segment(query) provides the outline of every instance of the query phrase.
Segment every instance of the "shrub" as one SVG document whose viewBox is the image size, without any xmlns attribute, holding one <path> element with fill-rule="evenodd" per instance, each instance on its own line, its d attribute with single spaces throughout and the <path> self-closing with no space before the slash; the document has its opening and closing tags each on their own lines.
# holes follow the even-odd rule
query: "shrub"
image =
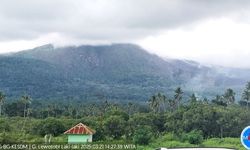
<svg viewBox="0 0 250 150">
<path fill-rule="evenodd" d="M 194 130 L 192 131 L 187 134 L 186 133 L 186 137 L 189 143 L 192 144 L 196 144 L 197 145 L 202 143 L 203 141 L 203 136 L 201 131 L 197 130 Z"/>
<path fill-rule="evenodd" d="M 137 144 L 143 145 L 147 145 L 151 139 L 152 135 L 151 128 L 148 126 L 143 126 L 139 127 L 137 130 L 136 129 L 133 137 L 133 141 Z"/>
<path fill-rule="evenodd" d="M 3 144 L 7 144 L 20 143 L 21 142 L 18 138 L 19 136 L 8 134 L 10 133 L 0 133 L 0 143 Z"/>
<path fill-rule="evenodd" d="M 93 136 L 93 140 L 96 141 L 100 141 L 105 140 L 105 132 L 103 127 L 99 126 L 95 128 L 96 132 Z"/>
<path fill-rule="evenodd" d="M 104 127 L 105 132 L 106 130 L 107 135 L 113 138 L 114 139 L 119 139 L 123 134 L 124 136 L 125 131 L 126 123 L 124 119 L 120 116 L 112 116 L 108 118 L 105 120 Z"/>
<path fill-rule="evenodd" d="M 63 124 L 59 121 L 53 118 L 49 118 L 45 120 L 40 122 L 40 123 L 35 126 L 34 126 L 33 130 L 38 134 L 43 136 L 47 134 L 52 134 L 53 136 L 57 136 L 61 134 L 65 131 L 65 128 Z"/>
<path fill-rule="evenodd" d="M 10 131 L 10 127 L 6 121 L 2 120 L 0 120 L 0 132 L 6 132 Z"/>
</svg>

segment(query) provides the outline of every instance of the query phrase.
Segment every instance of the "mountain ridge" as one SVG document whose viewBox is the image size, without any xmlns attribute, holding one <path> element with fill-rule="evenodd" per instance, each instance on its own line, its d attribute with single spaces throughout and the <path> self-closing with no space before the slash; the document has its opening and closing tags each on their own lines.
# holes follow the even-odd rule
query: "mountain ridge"
<svg viewBox="0 0 250 150">
<path fill-rule="evenodd" d="M 55 48 L 52 44 L 47 44 L 33 49 L 22 51 L 5 56 L 0 56 L 0 71 L 4 72 L 0 78 L 0 89 L 5 91 L 11 97 L 19 97 L 21 93 L 26 92 L 35 98 L 42 99 L 67 99 L 67 97 L 72 97 L 79 100 L 98 100 L 98 95 L 102 95 L 108 99 L 117 100 L 126 100 L 145 101 L 148 97 L 157 92 L 163 92 L 170 95 L 177 86 L 181 86 L 187 91 L 186 96 L 193 92 L 204 97 L 210 97 L 218 92 L 222 92 L 226 88 L 233 87 L 236 91 L 240 91 L 249 77 L 248 74 L 250 71 L 242 69 L 235 70 L 214 68 L 202 65 L 196 62 L 188 60 L 168 59 L 162 58 L 156 55 L 151 54 L 137 45 L 131 44 L 121 44 L 101 45 L 95 46 L 91 45 L 71 46 Z M 237 78 L 240 75 L 234 72 L 241 71 L 241 78 Z M 9 72 L 12 72 L 12 78 L 7 77 Z M 23 66 L 23 70 L 17 69 Z M 23 79 L 17 82 L 17 78 Z M 231 76 L 226 74 L 231 72 Z"/>
</svg>

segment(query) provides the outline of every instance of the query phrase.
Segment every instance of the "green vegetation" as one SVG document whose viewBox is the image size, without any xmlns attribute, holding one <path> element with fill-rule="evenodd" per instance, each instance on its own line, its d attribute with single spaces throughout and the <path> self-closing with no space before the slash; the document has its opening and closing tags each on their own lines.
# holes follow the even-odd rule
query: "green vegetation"
<svg viewBox="0 0 250 150">
<path fill-rule="evenodd" d="M 161 58 L 148 52 L 136 45 L 130 44 L 113 44 L 111 45 L 105 45 L 93 46 L 87 45 L 66 47 L 56 48 L 51 45 L 47 45 L 24 51 L 7 55 L 0 55 L 0 88 L 9 100 L 14 100 L 27 93 L 35 100 L 54 102 L 80 101 L 91 102 L 99 100 L 101 95 L 110 101 L 132 102 L 143 102 L 151 96 L 158 92 L 164 92 L 165 96 L 172 95 L 173 90 L 177 87 L 181 85 L 184 92 L 182 98 L 187 100 L 194 90 L 197 94 L 212 99 L 216 93 L 221 95 L 226 87 L 229 87 L 238 93 L 242 90 L 242 85 L 250 78 L 250 70 L 246 69 L 218 68 L 203 66 L 196 62 L 184 60 L 170 59 Z M 177 107 L 178 101 L 175 102 L 173 108 Z M 239 98 L 238 94 L 235 98 Z"/>
<path fill-rule="evenodd" d="M 185 148 L 202 147 L 210 147 L 208 148 L 215 147 L 228 148 L 232 148 L 240 150 L 245 150 L 245 149 L 242 145 L 239 138 L 214 138 L 206 139 L 201 143 L 199 145 L 193 144 L 191 144 L 187 141 L 180 141 L 178 137 L 177 137 L 172 134 L 168 133 L 154 140 L 146 146 L 138 146 L 138 149 L 141 150 L 151 150 L 158 147 L 178 148 L 185 147 Z"/>
<path fill-rule="evenodd" d="M 150 141 L 152 137 L 152 131 L 150 126 L 140 126 L 140 128 L 139 126 L 137 130 L 136 128 L 133 138 L 134 143 L 141 145 L 145 145 L 149 144 Z"/>
<path fill-rule="evenodd" d="M 179 87 L 174 91 L 173 98 L 165 96 L 163 93 L 158 93 L 149 98 L 147 104 L 138 104 L 130 102 L 127 104 L 110 102 L 105 99 L 99 101 L 99 103 L 84 103 L 80 101 L 73 103 L 47 103 L 43 101 L 32 100 L 27 94 L 21 97 L 20 100 L 12 101 L 8 101 L 7 97 L 3 97 L 4 93 L 0 92 L 2 96 L 1 104 L 2 110 L 2 115 L 0 119 L 0 143 L 30 143 L 35 142 L 40 143 L 44 143 L 44 135 L 53 135 L 52 143 L 67 143 L 66 136 L 62 133 L 77 123 L 81 122 L 96 130 L 96 133 L 93 138 L 94 142 L 126 142 L 138 144 L 138 149 L 150 149 L 160 147 L 226 147 L 242 149 L 240 142 L 240 134 L 244 127 L 248 126 L 250 121 L 248 105 L 242 105 L 248 103 L 247 92 L 250 88 L 250 83 L 248 83 L 242 95 L 242 101 L 236 104 L 235 97 L 235 92 L 231 89 L 227 89 L 223 95 L 218 95 L 211 101 L 206 99 L 202 100 L 198 98 L 193 93 L 187 101 L 183 97 L 183 90 Z"/>
</svg>

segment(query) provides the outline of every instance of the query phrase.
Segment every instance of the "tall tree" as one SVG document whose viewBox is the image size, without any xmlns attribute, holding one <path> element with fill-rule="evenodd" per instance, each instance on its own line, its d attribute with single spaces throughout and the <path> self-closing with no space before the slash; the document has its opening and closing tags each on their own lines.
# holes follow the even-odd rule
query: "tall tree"
<svg viewBox="0 0 250 150">
<path fill-rule="evenodd" d="M 174 99 L 175 103 L 177 106 L 175 107 L 179 108 L 182 98 L 183 94 L 183 92 L 181 88 L 182 87 L 177 87 L 177 89 L 175 91 Z"/>
<path fill-rule="evenodd" d="M 212 104 L 213 103 L 217 105 L 220 105 L 226 107 L 227 105 L 227 104 L 224 99 L 223 96 L 217 95 L 216 95 L 215 99 L 212 100 Z"/>
<path fill-rule="evenodd" d="M 157 112 L 160 104 L 158 100 L 156 95 L 154 95 L 148 100 L 149 106 L 153 111 L 155 114 Z"/>
<path fill-rule="evenodd" d="M 2 107 L 4 103 L 5 99 L 5 97 L 4 93 L 0 91 L 0 117 L 2 113 Z"/>
<path fill-rule="evenodd" d="M 149 99 L 148 103 L 149 101 L 149 106 L 155 113 L 158 112 L 163 112 L 161 111 L 165 112 L 166 110 L 167 97 L 163 94 L 159 93 L 158 93 L 154 95 Z"/>
<path fill-rule="evenodd" d="M 24 116 L 23 114 L 24 118 L 26 117 L 27 109 L 28 105 L 31 104 L 32 99 L 31 98 L 30 96 L 25 94 L 25 95 L 22 96 L 20 101 L 24 104 Z"/>
<path fill-rule="evenodd" d="M 242 95 L 242 99 L 246 101 L 247 105 L 247 109 L 248 108 L 250 100 L 250 82 L 248 82 L 244 90 Z"/>
<path fill-rule="evenodd" d="M 164 94 L 158 93 L 158 97 L 161 104 L 163 108 L 163 112 L 166 112 L 167 107 L 166 109 L 167 98 Z"/>
<path fill-rule="evenodd" d="M 167 100 L 168 106 L 170 109 L 170 111 L 174 111 L 176 107 L 175 101 L 171 99 L 169 99 Z"/>
<path fill-rule="evenodd" d="M 26 133 L 24 129 L 26 125 L 26 123 L 28 116 L 31 111 L 31 110 L 28 109 L 28 105 L 31 104 L 31 97 L 25 94 L 25 95 L 22 96 L 20 101 L 24 104 L 24 115 L 23 113 L 24 117 L 23 125 L 21 129 L 21 130 L 23 134 L 24 137 Z"/>
<path fill-rule="evenodd" d="M 190 100 L 189 100 L 191 104 L 193 104 L 197 102 L 197 98 L 194 93 L 190 96 Z"/>
<path fill-rule="evenodd" d="M 235 93 L 232 89 L 228 88 L 230 89 L 227 89 L 223 96 L 224 99 L 227 104 L 228 105 L 233 104 L 235 101 Z"/>
<path fill-rule="evenodd" d="M 102 106 L 102 112 L 104 116 L 108 110 L 110 106 L 110 104 L 106 98 L 105 100 L 101 106 Z"/>
<path fill-rule="evenodd" d="M 135 105 L 131 102 L 130 101 L 127 105 L 127 107 L 128 115 L 131 116 L 131 113 L 133 109 L 133 105 Z"/>
<path fill-rule="evenodd" d="M 209 104 L 209 100 L 205 97 L 203 100 L 204 105 L 205 104 Z"/>
</svg>

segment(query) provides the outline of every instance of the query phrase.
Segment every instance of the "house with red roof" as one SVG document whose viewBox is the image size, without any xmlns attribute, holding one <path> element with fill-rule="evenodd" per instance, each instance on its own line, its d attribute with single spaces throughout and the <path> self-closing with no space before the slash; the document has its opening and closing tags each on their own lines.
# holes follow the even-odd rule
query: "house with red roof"
<svg viewBox="0 0 250 150">
<path fill-rule="evenodd" d="M 76 125 L 63 133 L 68 135 L 68 143 L 81 143 L 92 142 L 93 136 L 94 133 L 95 135 L 95 130 L 94 130 L 87 126 L 82 123 L 80 123 Z"/>
</svg>

